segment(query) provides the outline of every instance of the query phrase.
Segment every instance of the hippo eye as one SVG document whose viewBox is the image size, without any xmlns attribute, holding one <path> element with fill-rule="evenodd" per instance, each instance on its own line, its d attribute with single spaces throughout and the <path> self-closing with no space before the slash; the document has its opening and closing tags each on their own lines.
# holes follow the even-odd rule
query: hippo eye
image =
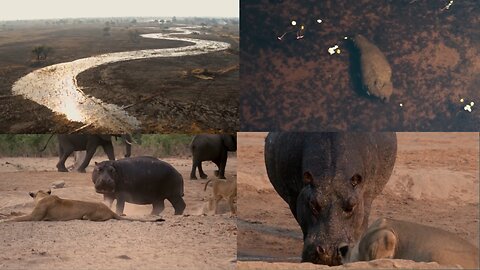
<svg viewBox="0 0 480 270">
<path fill-rule="evenodd" d="M 363 181 L 363 179 L 361 175 L 357 174 L 355 174 L 355 176 L 354 174 L 350 180 L 353 187 L 355 187 Z"/>
</svg>

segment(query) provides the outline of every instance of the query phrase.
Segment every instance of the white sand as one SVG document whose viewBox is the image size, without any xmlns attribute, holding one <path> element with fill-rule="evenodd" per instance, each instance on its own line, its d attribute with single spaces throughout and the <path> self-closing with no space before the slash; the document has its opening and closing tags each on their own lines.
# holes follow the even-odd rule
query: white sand
<svg viewBox="0 0 480 270">
<path fill-rule="evenodd" d="M 53 65 L 33 71 L 15 82 L 12 88 L 13 94 L 22 96 L 49 108 L 53 111 L 64 115 L 70 120 L 101 127 L 112 132 L 130 132 L 139 129 L 140 122 L 118 106 L 104 102 L 99 99 L 86 95 L 77 84 L 76 78 L 79 73 L 91 68 L 110 63 L 132 60 L 162 57 L 176 57 L 203 54 L 227 49 L 231 45 L 223 42 L 175 37 L 179 35 L 185 35 L 193 33 L 185 27 L 177 27 L 171 29 L 180 33 L 165 34 L 159 33 L 143 34 L 142 37 L 147 38 L 161 39 L 192 42 L 193 45 L 176 48 L 142 50 L 104 54 Z"/>
</svg>

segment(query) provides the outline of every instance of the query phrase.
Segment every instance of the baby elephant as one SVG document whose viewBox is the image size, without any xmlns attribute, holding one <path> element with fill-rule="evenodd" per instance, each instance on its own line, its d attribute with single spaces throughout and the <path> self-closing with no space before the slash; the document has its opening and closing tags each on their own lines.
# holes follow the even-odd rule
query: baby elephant
<svg viewBox="0 0 480 270">
<path fill-rule="evenodd" d="M 409 222 L 385 218 L 381 218 L 373 223 L 354 247 L 350 247 L 347 245 L 340 246 L 339 251 L 342 257 L 342 263 L 358 261 L 366 261 L 384 258 L 401 259 L 412 260 L 418 262 L 436 262 L 443 265 L 449 265 L 456 264 L 468 269 L 478 269 L 479 265 L 479 249 L 473 245 L 452 233 L 436 228 Z"/>
<path fill-rule="evenodd" d="M 205 192 L 209 182 L 213 182 L 212 187 L 212 196 L 209 200 L 209 210 L 214 209 L 214 213 L 217 214 L 218 203 L 223 199 L 227 200 L 229 204 L 232 216 L 236 215 L 236 208 L 234 204 L 234 200 L 236 199 L 237 195 L 237 189 L 236 180 L 220 180 L 217 179 L 213 180 L 209 180 L 205 185 L 204 190 Z"/>
</svg>

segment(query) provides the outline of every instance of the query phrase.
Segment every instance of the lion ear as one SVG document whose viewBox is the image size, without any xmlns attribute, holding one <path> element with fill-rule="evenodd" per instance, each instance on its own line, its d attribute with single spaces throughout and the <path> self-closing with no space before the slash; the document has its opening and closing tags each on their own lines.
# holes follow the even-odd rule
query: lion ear
<svg viewBox="0 0 480 270">
<path fill-rule="evenodd" d="M 94 161 L 95 165 L 98 165 L 98 162 L 95 161 L 95 163 Z"/>
<path fill-rule="evenodd" d="M 49 189 L 47 192 L 47 194 L 51 195 L 49 194 L 51 194 L 51 190 Z"/>
<path fill-rule="evenodd" d="M 33 199 L 35 196 L 36 195 L 32 192 L 29 192 L 29 194 Z"/>
</svg>

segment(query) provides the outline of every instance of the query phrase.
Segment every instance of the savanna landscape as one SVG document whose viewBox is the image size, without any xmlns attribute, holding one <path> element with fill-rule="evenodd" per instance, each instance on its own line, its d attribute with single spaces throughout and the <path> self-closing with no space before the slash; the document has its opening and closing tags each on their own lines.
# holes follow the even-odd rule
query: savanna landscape
<svg viewBox="0 0 480 270">
<path fill-rule="evenodd" d="M 382 192 L 373 202 L 368 224 L 380 217 L 400 219 L 440 228 L 453 233 L 479 247 L 479 186 L 478 169 L 479 133 L 397 133 L 398 143 L 398 153 L 392 176 Z M 238 234 L 238 269 L 324 269 L 330 266 L 300 263 L 303 244 L 303 235 L 286 202 L 276 193 L 267 176 L 264 159 L 264 144 L 267 133 L 239 133 L 238 144 Z M 435 263 L 416 263 L 406 260 L 384 260 L 352 263 L 342 266 L 336 266 L 331 268 L 377 268 L 439 269 L 451 268 L 455 266 L 440 266 Z"/>
<path fill-rule="evenodd" d="M 9 269 L 63 269 L 67 268 L 96 269 L 117 269 L 121 268 L 142 269 L 162 268 L 175 269 L 235 269 L 236 259 L 236 219 L 231 216 L 227 203 L 223 200 L 219 205 L 218 214 L 214 215 L 208 208 L 208 200 L 212 191 L 210 186 L 204 191 L 206 180 L 189 180 L 191 161 L 188 146 L 192 136 L 188 135 L 144 135 L 136 138 L 132 148 L 132 156 L 151 155 L 169 163 L 183 175 L 186 207 L 183 215 L 175 215 L 171 204 L 166 202 L 164 211 L 159 216 L 166 220 L 162 222 L 150 222 L 111 220 L 100 222 L 86 220 L 0 223 L 2 233 L 0 237 L 0 268 Z M 65 173 L 57 172 L 55 166 L 57 162 L 55 137 L 44 152 L 38 153 L 39 146 L 43 147 L 48 135 L 0 135 L 0 173 L 0 221 L 31 212 L 34 204 L 27 192 L 51 188 L 52 194 L 63 198 L 99 202 L 103 201 L 102 195 L 95 192 L 91 177 L 94 163 L 108 159 L 100 149 L 85 173 L 71 172 Z M 137 205 L 126 203 L 124 213 L 129 217 L 151 219 L 152 205 Z M 233 153 L 229 158 L 226 173 L 226 179 L 236 179 L 236 159 Z M 204 162 L 203 166 L 210 179 L 215 179 L 212 172 L 217 168 L 213 163 Z M 123 155 L 125 146 L 119 141 L 114 143 L 117 159 Z M 50 187 L 52 182 L 63 181 L 65 187 L 56 189 Z M 67 168 L 74 164 L 71 157 L 67 162 Z"/>
<path fill-rule="evenodd" d="M 44 133 L 137 131 L 148 132 L 230 132 L 238 129 L 238 73 L 239 24 L 236 18 L 147 18 L 121 17 L 117 18 L 99 18 L 15 21 L 0 21 L 0 108 L 1 114 L 0 129 L 6 133 Z M 96 55 L 129 52 L 121 57 L 109 59 L 90 69 L 82 70 L 76 77 L 48 80 L 49 73 L 64 75 L 80 69 L 71 67 L 46 69 L 13 90 L 15 82 L 31 72 L 54 65 L 93 56 L 88 62 L 105 59 Z M 171 34 L 171 40 L 161 37 L 148 38 L 141 35 L 154 33 Z M 184 39 L 203 40 L 210 41 L 209 45 L 200 45 L 187 49 L 195 43 Z M 133 121 L 132 125 L 122 122 L 114 126 L 110 124 L 118 118 L 125 117 Z M 74 89 L 70 94 L 67 89 Z"/>
</svg>

